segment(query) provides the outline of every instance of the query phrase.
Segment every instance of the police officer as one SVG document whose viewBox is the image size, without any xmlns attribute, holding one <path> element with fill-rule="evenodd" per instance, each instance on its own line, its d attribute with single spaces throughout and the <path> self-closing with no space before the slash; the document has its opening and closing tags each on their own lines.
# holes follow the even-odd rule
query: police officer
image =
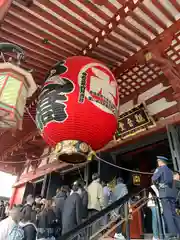
<svg viewBox="0 0 180 240">
<path fill-rule="evenodd" d="M 163 209 L 164 220 L 165 222 L 169 239 L 175 239 L 179 235 L 180 237 L 180 219 L 177 215 L 175 209 L 176 195 L 176 191 L 174 190 L 173 183 L 173 174 L 172 172 L 167 166 L 169 160 L 166 158 L 162 156 L 157 156 L 157 159 L 158 167 L 155 171 L 152 177 L 152 182 L 158 186 L 159 192 L 159 197 L 160 197 Z"/>
</svg>

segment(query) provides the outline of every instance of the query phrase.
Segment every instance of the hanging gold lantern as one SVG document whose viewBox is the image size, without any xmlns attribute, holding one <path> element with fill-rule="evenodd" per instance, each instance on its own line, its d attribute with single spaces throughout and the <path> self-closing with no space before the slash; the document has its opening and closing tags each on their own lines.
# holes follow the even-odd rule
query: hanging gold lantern
<svg viewBox="0 0 180 240">
<path fill-rule="evenodd" d="M 29 72 L 25 70 L 20 67 L 20 60 L 24 57 L 24 53 L 22 49 L 15 45 L 7 43 L 0 43 L 0 48 L 1 58 L 3 61 L 3 63 L 0 63 L 0 128 L 9 128 L 22 129 L 22 124 L 24 111 L 27 98 L 31 96 L 35 92 L 36 88 L 37 88 L 32 76 Z M 17 60 L 12 63 L 6 61 L 6 56 L 7 52 L 14 52 L 17 56 Z M 12 58 L 8 59 L 12 61 Z"/>
</svg>

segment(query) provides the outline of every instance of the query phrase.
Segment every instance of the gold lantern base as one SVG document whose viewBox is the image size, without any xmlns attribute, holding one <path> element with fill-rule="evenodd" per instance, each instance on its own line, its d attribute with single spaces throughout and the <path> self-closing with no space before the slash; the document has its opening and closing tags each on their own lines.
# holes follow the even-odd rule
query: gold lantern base
<svg viewBox="0 0 180 240">
<path fill-rule="evenodd" d="M 66 140 L 57 144 L 55 148 L 54 152 L 58 160 L 69 163 L 73 164 L 77 164 L 82 163 L 87 161 L 88 157 L 91 152 L 91 149 L 89 145 L 84 142 L 83 142 L 76 140 Z"/>
</svg>

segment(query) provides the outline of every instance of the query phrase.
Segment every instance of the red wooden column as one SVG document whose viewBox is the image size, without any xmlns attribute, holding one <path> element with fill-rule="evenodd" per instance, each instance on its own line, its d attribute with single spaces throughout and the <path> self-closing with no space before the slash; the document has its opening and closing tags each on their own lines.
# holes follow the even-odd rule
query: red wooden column
<svg viewBox="0 0 180 240">
<path fill-rule="evenodd" d="M 23 199 L 26 187 L 26 184 L 22 185 L 18 187 L 14 187 L 13 189 L 13 192 L 9 202 L 10 206 L 11 209 L 14 204 L 15 204 L 19 205 L 17 204 L 22 204 Z"/>
<path fill-rule="evenodd" d="M 0 24 L 3 22 L 4 18 L 8 11 L 11 5 L 13 0 L 0 0 Z"/>
</svg>

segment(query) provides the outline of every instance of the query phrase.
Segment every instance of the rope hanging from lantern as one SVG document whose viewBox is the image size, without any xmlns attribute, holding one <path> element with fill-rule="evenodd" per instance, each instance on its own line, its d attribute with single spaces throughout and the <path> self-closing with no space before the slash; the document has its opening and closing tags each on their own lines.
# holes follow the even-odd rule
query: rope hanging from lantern
<svg viewBox="0 0 180 240">
<path fill-rule="evenodd" d="M 101 158 L 96 155 L 95 157 L 100 161 L 105 163 L 116 168 L 126 171 L 131 172 L 137 174 L 149 175 L 153 175 L 153 173 L 149 172 L 144 172 L 133 170 L 127 168 L 121 167 L 115 164 L 109 162 Z"/>
<path fill-rule="evenodd" d="M 97 161 L 97 159 L 100 161 L 110 165 L 116 168 L 126 171 L 138 174 L 148 175 L 152 175 L 152 173 L 150 172 L 145 172 L 137 171 L 126 168 L 121 167 L 119 166 L 106 161 L 103 159 L 97 156 L 97 155 L 93 150 L 91 153 L 91 157 L 90 155 L 88 160 L 91 160 L 94 155 Z M 32 116 L 28 108 L 26 108 L 26 110 L 29 115 L 34 123 L 36 124 L 34 117 Z"/>
<path fill-rule="evenodd" d="M 93 150 L 91 153 L 91 157 L 87 160 L 91 160 L 93 156 L 95 156 L 95 160 L 98 160 L 107 164 L 116 168 L 126 171 L 131 172 L 137 174 L 147 175 L 151 175 L 154 173 L 149 172 L 145 172 L 137 171 L 130 169 L 119 166 L 115 164 L 113 164 L 103 159 L 98 156 L 97 155 Z M 51 156 L 52 155 L 48 153 L 44 155 L 39 158 L 34 159 L 30 160 L 30 162 L 39 161 L 37 160 L 42 160 L 43 158 Z M 27 161 L 25 160 L 16 162 L 14 161 L 8 162 L 5 164 L 15 164 L 24 163 Z M 36 122 L 34 118 L 27 107 L 25 108 L 30 117 L 31 117 L 32 121 L 36 124 Z M 5 163 L 4 161 L 0 161 L 0 163 Z"/>
</svg>

